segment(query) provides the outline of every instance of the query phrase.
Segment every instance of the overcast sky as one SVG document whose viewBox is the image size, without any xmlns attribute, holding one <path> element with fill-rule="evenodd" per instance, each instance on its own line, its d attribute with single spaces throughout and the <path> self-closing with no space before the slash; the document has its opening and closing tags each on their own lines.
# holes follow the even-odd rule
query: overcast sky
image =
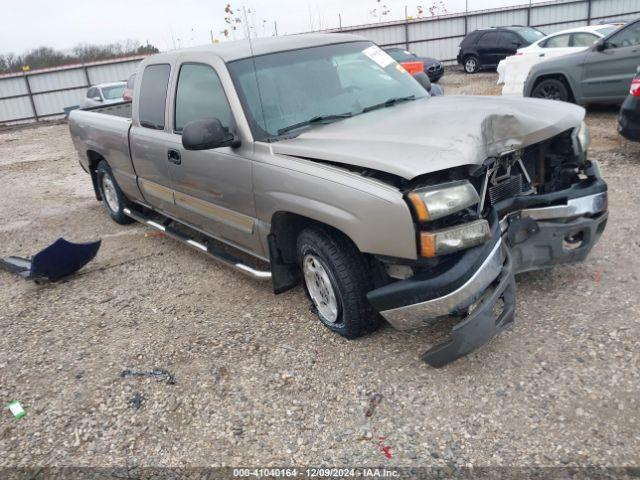
<svg viewBox="0 0 640 480">
<path fill-rule="evenodd" d="M 225 40 L 220 31 L 225 30 L 224 9 L 229 0 L 29 0 L 15 1 L 3 0 L 0 28 L 0 53 L 19 53 L 40 46 L 68 49 L 80 43 L 93 43 L 102 44 L 136 39 L 142 43 L 150 42 L 162 50 L 210 43 L 210 30 L 215 38 Z M 428 6 L 432 1 L 382 0 L 380 4 L 375 0 L 246 0 L 242 2 L 231 1 L 232 8 L 244 6 L 255 13 L 250 15 L 249 23 L 255 25 L 258 36 L 273 35 L 275 20 L 279 34 L 297 33 L 314 29 L 338 27 L 338 14 L 342 14 L 343 26 L 375 22 L 369 11 L 385 3 L 390 11 L 385 20 L 403 19 L 406 4 L 410 15 L 415 15 L 417 5 Z M 474 10 L 527 3 L 527 0 L 468 0 L 470 10 Z M 449 14 L 465 10 L 465 0 L 442 0 Z"/>
</svg>

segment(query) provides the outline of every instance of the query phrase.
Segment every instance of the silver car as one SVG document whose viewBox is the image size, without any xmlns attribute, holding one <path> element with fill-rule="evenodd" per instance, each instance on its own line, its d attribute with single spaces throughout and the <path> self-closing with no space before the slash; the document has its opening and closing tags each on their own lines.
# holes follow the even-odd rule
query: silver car
<svg viewBox="0 0 640 480">
<path fill-rule="evenodd" d="M 113 83 L 106 83 L 92 86 L 88 89 L 86 94 L 81 103 L 80 108 L 84 109 L 99 106 L 122 102 L 122 98 L 124 90 L 127 84 L 126 82 L 117 82 Z"/>
<path fill-rule="evenodd" d="M 593 103 L 608 103 L 621 104 L 626 97 L 640 59 L 640 18 L 599 41 L 585 51 L 546 61 L 533 66 L 525 83 L 524 96 L 574 102 L 581 105 Z"/>
</svg>

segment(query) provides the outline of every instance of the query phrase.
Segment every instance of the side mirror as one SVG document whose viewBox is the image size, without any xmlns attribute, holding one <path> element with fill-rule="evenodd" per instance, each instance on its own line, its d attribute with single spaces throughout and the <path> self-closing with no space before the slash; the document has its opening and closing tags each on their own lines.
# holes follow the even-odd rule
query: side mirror
<svg viewBox="0 0 640 480">
<path fill-rule="evenodd" d="M 207 119 L 195 120 L 186 124 L 182 132 L 182 143 L 184 148 L 188 150 L 204 150 L 217 148 L 226 146 L 237 147 L 240 145 L 240 141 L 226 128 L 222 125 L 219 119 L 215 118 L 209 118 Z"/>
<path fill-rule="evenodd" d="M 601 52 L 607 49 L 607 42 L 603 40 L 599 40 L 596 44 L 595 47 L 596 51 Z"/>
<path fill-rule="evenodd" d="M 419 72 L 414 75 L 414 77 L 427 92 L 431 92 L 432 87 L 431 84 L 430 80 L 427 75 L 423 72 Z"/>
</svg>

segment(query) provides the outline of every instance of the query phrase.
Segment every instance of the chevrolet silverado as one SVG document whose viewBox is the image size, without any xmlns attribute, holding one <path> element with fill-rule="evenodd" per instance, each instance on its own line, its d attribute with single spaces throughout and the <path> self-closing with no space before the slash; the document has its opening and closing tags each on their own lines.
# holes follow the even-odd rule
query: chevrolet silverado
<svg viewBox="0 0 640 480">
<path fill-rule="evenodd" d="M 216 44 L 152 55 L 140 63 L 133 102 L 70 113 L 70 132 L 84 170 L 90 174 L 97 199 L 102 201 L 112 219 L 121 224 L 136 220 L 161 231 L 254 278 L 270 280 L 276 294 L 302 283 L 320 322 L 339 334 L 354 339 L 379 325 L 383 319 L 400 330 L 412 330 L 446 320 L 455 322 L 448 340 L 425 351 L 423 360 L 438 368 L 476 349 L 514 321 L 516 273 L 585 259 L 607 222 L 607 187 L 595 162 L 588 159 L 589 136 L 582 107 L 550 100 L 469 96 L 433 96 L 386 53 L 362 37 L 342 34 L 309 34 Z"/>
</svg>

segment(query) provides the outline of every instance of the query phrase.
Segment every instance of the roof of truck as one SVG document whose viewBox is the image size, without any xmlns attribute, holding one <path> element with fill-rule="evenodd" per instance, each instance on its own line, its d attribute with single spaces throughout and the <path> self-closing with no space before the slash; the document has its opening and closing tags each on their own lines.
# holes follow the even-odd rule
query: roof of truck
<svg viewBox="0 0 640 480">
<path fill-rule="evenodd" d="M 251 44 L 246 40 L 232 41 L 183 49 L 158 55 L 156 57 L 178 53 L 185 51 L 191 52 L 214 53 L 221 57 L 225 62 L 282 51 L 293 50 L 331 44 L 367 40 L 360 36 L 341 33 L 312 33 L 310 34 L 303 34 L 251 39 Z"/>
</svg>

